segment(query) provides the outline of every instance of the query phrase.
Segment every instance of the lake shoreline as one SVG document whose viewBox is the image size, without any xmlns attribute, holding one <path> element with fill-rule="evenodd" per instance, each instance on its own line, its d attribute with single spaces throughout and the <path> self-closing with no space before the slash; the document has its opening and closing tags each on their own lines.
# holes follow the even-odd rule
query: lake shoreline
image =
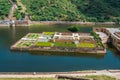
<svg viewBox="0 0 120 80">
<path fill-rule="evenodd" d="M 79 71 L 65 72 L 0 72 L 0 78 L 56 78 L 58 76 L 69 76 L 76 77 L 80 76 L 78 77 L 83 76 L 87 76 L 90 75 L 88 76 L 97 75 L 97 76 L 104 75 L 113 77 L 117 79 L 120 79 L 120 75 L 119 77 L 120 73 L 120 70 L 89 70 L 85 71 Z"/>
<path fill-rule="evenodd" d="M 15 23 L 11 24 L 10 25 L 11 20 L 9 23 L 9 21 L 6 23 L 3 22 L 6 20 L 1 20 L 0 26 L 30 26 L 34 25 L 32 26 L 37 25 L 53 25 L 60 24 L 73 25 L 79 25 L 90 26 L 103 25 L 109 26 L 112 25 L 110 26 L 115 25 L 120 25 L 120 22 L 87 22 L 73 21 L 37 21 L 23 20 L 18 20 L 12 21 Z"/>
<path fill-rule="evenodd" d="M 32 25 L 42 25 L 40 24 L 46 25 L 50 25 L 61 24 L 74 25 L 74 24 L 79 25 L 87 25 L 91 26 L 98 25 L 119 25 L 120 23 L 119 21 L 119 23 L 113 22 L 86 22 L 72 21 L 29 21 L 29 25 L 31 26 Z"/>
</svg>

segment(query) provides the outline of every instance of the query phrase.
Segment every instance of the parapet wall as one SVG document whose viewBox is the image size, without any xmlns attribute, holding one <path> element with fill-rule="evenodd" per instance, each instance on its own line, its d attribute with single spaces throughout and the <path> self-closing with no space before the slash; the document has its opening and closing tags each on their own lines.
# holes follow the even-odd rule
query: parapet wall
<svg viewBox="0 0 120 80">
<path fill-rule="evenodd" d="M 25 20 L 19 20 L 21 21 L 17 20 L 15 22 L 15 26 L 29 26 L 29 21 Z"/>
<path fill-rule="evenodd" d="M 113 25 L 117 23 L 113 22 L 87 22 L 73 21 L 30 21 L 30 25 L 34 25 L 43 24 L 48 25 L 52 24 L 50 25 L 55 24 L 68 24 L 72 25 L 72 24 L 85 25 Z M 119 22 L 119 24 L 120 24 L 120 23 Z"/>
<path fill-rule="evenodd" d="M 2 27 L 6 26 L 10 26 L 10 24 L 9 24 L 11 21 L 4 20 L 0 20 L 0 26 Z"/>
<path fill-rule="evenodd" d="M 104 53 L 102 54 L 106 53 L 106 49 L 100 48 L 92 48 L 94 49 L 90 48 L 92 49 L 88 48 L 76 48 L 62 47 L 37 47 L 31 46 L 33 47 L 25 48 L 21 48 L 11 47 L 11 50 L 18 51 L 40 51 L 53 52 L 70 52 L 83 53 L 96 53 L 94 54 L 100 53 Z"/>
</svg>

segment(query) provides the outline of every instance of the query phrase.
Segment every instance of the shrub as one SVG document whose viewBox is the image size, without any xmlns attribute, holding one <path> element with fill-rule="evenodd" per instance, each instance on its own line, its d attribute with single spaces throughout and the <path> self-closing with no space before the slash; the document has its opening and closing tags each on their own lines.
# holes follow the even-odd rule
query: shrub
<svg viewBox="0 0 120 80">
<path fill-rule="evenodd" d="M 73 25 L 67 29 L 70 31 L 73 32 L 78 32 L 79 30 L 79 26 L 75 25 Z"/>
</svg>

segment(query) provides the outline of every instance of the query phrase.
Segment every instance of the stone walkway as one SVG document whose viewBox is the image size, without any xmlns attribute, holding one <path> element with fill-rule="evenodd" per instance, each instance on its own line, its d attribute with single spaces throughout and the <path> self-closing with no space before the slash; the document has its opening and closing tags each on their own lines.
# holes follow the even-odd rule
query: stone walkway
<svg viewBox="0 0 120 80">
<path fill-rule="evenodd" d="M 0 74 L 0 78 L 54 78 L 58 75 L 63 76 L 67 76 L 76 77 L 80 76 L 93 75 L 105 75 L 116 78 L 118 80 L 120 80 L 120 70 L 102 70 L 98 71 L 87 71 L 73 72 L 56 72 L 44 73 L 36 72 L 26 73 L 28 72 L 24 73 L 25 72 L 18 73 L 20 72 L 16 73 L 18 72 L 12 73 L 13 72 L 7 73 L 3 73 L 5 72 L 1 73 Z"/>
</svg>

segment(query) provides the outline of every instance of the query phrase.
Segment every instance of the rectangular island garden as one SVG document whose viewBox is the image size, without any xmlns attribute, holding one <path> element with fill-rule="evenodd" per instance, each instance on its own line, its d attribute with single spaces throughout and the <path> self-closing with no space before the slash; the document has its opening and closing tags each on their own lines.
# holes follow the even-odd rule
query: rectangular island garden
<svg viewBox="0 0 120 80">
<path fill-rule="evenodd" d="M 60 32 L 43 32 L 41 33 L 29 33 L 13 45 L 11 46 L 11 50 L 16 51 L 41 51 L 58 52 L 69 52 L 86 53 L 106 53 L 106 49 L 105 48 L 99 39 L 99 38 L 96 34 L 92 33 L 94 34 L 86 33 L 76 33 Z"/>
</svg>

